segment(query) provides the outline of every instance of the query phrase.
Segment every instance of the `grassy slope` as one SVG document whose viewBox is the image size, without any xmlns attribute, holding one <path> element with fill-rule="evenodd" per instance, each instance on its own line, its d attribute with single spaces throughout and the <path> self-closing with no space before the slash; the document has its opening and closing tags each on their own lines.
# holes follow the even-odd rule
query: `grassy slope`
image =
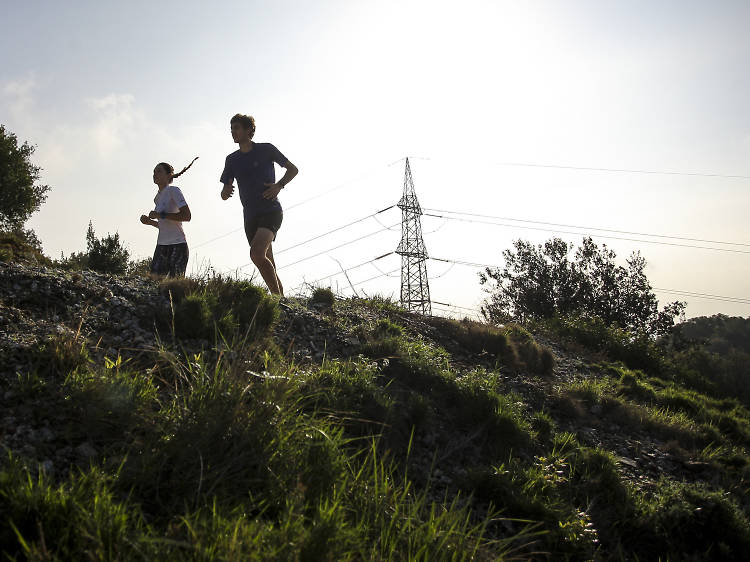
<svg viewBox="0 0 750 562">
<path fill-rule="evenodd" d="M 161 347 L 138 365 L 113 358 L 95 365 L 76 336 L 60 336 L 40 349 L 9 390 L 34 406 L 33 417 L 53 419 L 72 443 L 91 442 L 98 454 L 57 480 L 12 454 L 0 462 L 0 512 L 9 525 L 0 525 L 0 551 L 19 559 L 353 560 L 640 559 L 742 559 L 750 544 L 747 480 L 749 475 L 750 412 L 734 399 L 706 396 L 652 374 L 609 361 L 606 354 L 572 356 L 559 349 L 557 368 L 551 352 L 520 326 L 495 329 L 472 323 L 421 319 L 404 313 L 386 301 L 336 301 L 326 322 L 360 340 L 359 356 L 329 358 L 320 363 L 294 364 L 272 341 L 270 329 L 279 316 L 276 303 L 245 285 L 219 282 L 209 287 L 194 283 L 173 288 L 176 297 L 175 332 L 190 324 L 190 337 L 207 336 L 215 324 L 222 327 L 221 345 L 188 352 L 179 344 Z M 620 433 L 644 433 L 669 447 L 672 458 L 690 468 L 642 483 L 626 475 L 615 451 L 590 439 L 589 427 L 603 431 L 612 426 Z M 251 305 L 264 314 L 250 315 Z"/>
</svg>

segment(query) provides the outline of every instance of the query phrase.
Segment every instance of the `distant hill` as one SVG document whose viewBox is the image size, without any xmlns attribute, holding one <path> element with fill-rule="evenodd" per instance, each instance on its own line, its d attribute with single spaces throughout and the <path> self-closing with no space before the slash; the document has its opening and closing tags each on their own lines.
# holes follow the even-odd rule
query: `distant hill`
<svg viewBox="0 0 750 562">
<path fill-rule="evenodd" d="M 732 351 L 740 351 L 750 355 L 750 318 L 732 317 L 720 314 L 709 317 L 701 317 L 693 318 L 676 326 L 674 333 L 674 337 L 677 347 L 684 348 L 693 345 L 703 346 L 709 351 L 722 354 L 726 354 Z"/>
</svg>

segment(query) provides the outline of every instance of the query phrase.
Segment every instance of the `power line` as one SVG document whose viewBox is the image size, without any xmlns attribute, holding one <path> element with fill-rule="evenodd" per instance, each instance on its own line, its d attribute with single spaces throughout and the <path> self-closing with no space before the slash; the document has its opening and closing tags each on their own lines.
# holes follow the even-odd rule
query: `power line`
<svg viewBox="0 0 750 562">
<path fill-rule="evenodd" d="M 750 179 L 750 176 L 715 173 L 669 171 L 630 169 L 605 168 L 562 165 L 557 165 L 533 163 L 525 163 L 503 162 L 500 165 L 510 166 L 540 168 L 562 169 L 580 171 L 610 172 L 619 173 L 630 173 L 645 174 L 668 175 L 703 177 L 725 178 L 734 179 Z"/>
<path fill-rule="evenodd" d="M 363 236 L 339 245 L 306 257 L 281 267 L 276 267 L 277 271 L 297 264 L 319 256 L 340 248 L 354 243 L 388 230 L 390 227 L 382 228 Z M 239 267 L 241 269 L 253 262 L 249 262 Z"/>
<path fill-rule="evenodd" d="M 750 298 L 728 296 L 687 291 L 676 289 L 657 288 L 655 287 L 651 290 L 660 292 L 697 298 L 742 304 L 750 304 Z M 499 266 L 465 261 L 431 257 L 432 260 L 474 267 L 486 267 L 495 268 Z"/>
<path fill-rule="evenodd" d="M 699 298 L 709 300 L 713 300 L 739 304 L 745 304 L 750 305 L 750 299 L 744 298 L 719 295 L 694 292 L 672 289 L 666 289 L 653 287 L 653 290 L 659 292 L 692 298 Z"/>
<path fill-rule="evenodd" d="M 352 183 L 358 182 L 368 178 L 385 168 L 388 168 L 402 161 L 405 158 L 401 158 L 385 166 L 382 165 L 372 169 L 368 172 L 357 177 L 342 183 L 326 191 L 288 207 L 287 210 L 290 210 L 331 193 L 343 188 Z"/>
<path fill-rule="evenodd" d="M 355 287 L 364 284 L 368 282 L 382 277 L 389 276 L 394 273 L 400 271 L 400 267 L 395 269 L 394 269 L 389 272 L 382 273 L 364 280 L 360 281 L 349 286 L 350 287 Z"/>
<path fill-rule="evenodd" d="M 460 215 L 510 221 L 568 228 L 574 228 L 624 234 L 644 236 L 698 242 L 720 244 L 750 247 L 749 243 L 732 242 L 695 238 L 647 233 L 609 229 L 595 227 L 574 225 L 547 222 L 524 219 L 519 219 L 508 217 L 502 217 L 473 213 L 436 209 L 424 209 L 430 211 Z"/>
<path fill-rule="evenodd" d="M 430 281 L 431 280 L 438 279 L 444 276 L 448 273 L 454 268 L 456 264 L 455 263 L 451 263 L 445 271 L 436 276 L 429 276 Z"/>
<path fill-rule="evenodd" d="M 494 268 L 499 267 L 496 265 L 487 264 L 481 263 L 459 260 L 443 259 L 443 258 L 430 257 L 427 259 L 449 263 L 466 266 L 473 267 L 481 267 Z"/>
<path fill-rule="evenodd" d="M 472 308 L 455 305 L 449 303 L 445 303 L 437 301 L 431 301 L 436 304 L 445 306 L 458 309 L 479 313 L 481 311 L 478 309 Z"/>
<path fill-rule="evenodd" d="M 392 270 L 388 272 L 382 273 L 378 275 L 374 276 L 362 281 L 353 284 L 352 286 L 358 286 L 360 285 L 381 277 L 388 276 L 389 276 L 396 272 L 400 271 L 400 267 Z"/>
<path fill-rule="evenodd" d="M 400 277 L 399 275 L 391 275 L 384 272 L 373 262 L 372 263 L 373 267 L 383 275 L 387 275 L 390 277 L 395 277 L 393 278 Z"/>
<path fill-rule="evenodd" d="M 379 214 L 389 210 L 395 207 L 395 204 L 376 212 L 331 230 L 283 249 L 276 252 L 277 255 L 292 249 L 303 245 L 354 225 L 370 218 L 375 218 Z M 385 228 L 389 228 L 384 225 L 375 219 L 380 224 Z"/>
<path fill-rule="evenodd" d="M 243 227 L 238 228 L 213 238 L 191 247 L 194 250 L 200 247 L 207 245 L 220 239 L 226 237 L 239 231 L 244 229 L 244 225 Z"/>
<path fill-rule="evenodd" d="M 375 216 L 396 206 L 391 204 L 391 206 L 361 218 L 309 239 L 303 241 L 283 249 L 276 252 L 277 255 L 297 247 L 308 243 L 348 227 L 368 219 L 369 218 L 374 218 L 378 223 L 382 225 Z M 245 227 L 241 227 L 204 242 L 193 247 L 194 249 L 208 244 L 232 234 L 243 229 Z"/>
<path fill-rule="evenodd" d="M 368 264 L 372 263 L 388 256 L 392 255 L 395 252 L 390 252 L 353 266 L 346 268 L 342 271 L 339 271 L 329 275 L 320 278 L 307 284 L 314 285 L 322 281 L 341 275 L 345 272 L 348 272 Z M 300 287 L 304 285 L 305 283 L 297 286 L 295 289 Z"/>
<path fill-rule="evenodd" d="M 607 235 L 594 234 L 582 232 L 576 232 L 519 225 L 501 223 L 440 215 L 428 213 L 424 213 L 424 216 L 428 216 L 463 222 L 482 224 L 504 227 L 549 232 L 560 234 L 585 235 L 594 236 L 600 238 L 620 240 L 643 243 L 695 249 L 700 249 L 727 252 L 746 254 L 750 254 L 750 251 L 730 248 L 718 248 L 706 246 L 700 246 L 659 241 L 649 240 L 637 239 Z"/>
</svg>

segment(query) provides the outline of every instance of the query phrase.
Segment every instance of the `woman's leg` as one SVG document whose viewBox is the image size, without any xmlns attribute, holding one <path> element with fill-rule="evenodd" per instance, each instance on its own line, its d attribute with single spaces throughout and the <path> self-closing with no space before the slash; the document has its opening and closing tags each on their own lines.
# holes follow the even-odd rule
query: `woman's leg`
<svg viewBox="0 0 750 562">
<path fill-rule="evenodd" d="M 152 259 L 151 269 L 151 273 L 157 275 L 167 275 L 169 272 L 169 246 L 157 245 Z"/>
<path fill-rule="evenodd" d="M 186 268 L 189 256 L 189 250 L 186 242 L 180 244 L 170 245 L 169 275 L 173 277 L 185 275 Z"/>
</svg>

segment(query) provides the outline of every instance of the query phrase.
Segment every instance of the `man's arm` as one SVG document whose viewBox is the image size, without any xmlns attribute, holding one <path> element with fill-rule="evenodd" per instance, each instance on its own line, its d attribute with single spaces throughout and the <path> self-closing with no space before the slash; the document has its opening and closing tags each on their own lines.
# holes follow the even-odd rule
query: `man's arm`
<svg viewBox="0 0 750 562">
<path fill-rule="evenodd" d="M 234 185 L 231 183 L 225 183 L 221 192 L 221 196 L 222 200 L 226 200 L 232 196 L 234 192 Z"/>
<path fill-rule="evenodd" d="M 276 197 L 282 188 L 283 189 L 298 173 L 298 168 L 291 162 L 287 161 L 286 165 L 281 166 L 285 168 L 285 173 L 281 179 L 275 183 L 270 183 L 270 182 L 263 184 L 268 188 L 263 193 L 263 197 L 267 199 L 272 199 Z"/>
</svg>

